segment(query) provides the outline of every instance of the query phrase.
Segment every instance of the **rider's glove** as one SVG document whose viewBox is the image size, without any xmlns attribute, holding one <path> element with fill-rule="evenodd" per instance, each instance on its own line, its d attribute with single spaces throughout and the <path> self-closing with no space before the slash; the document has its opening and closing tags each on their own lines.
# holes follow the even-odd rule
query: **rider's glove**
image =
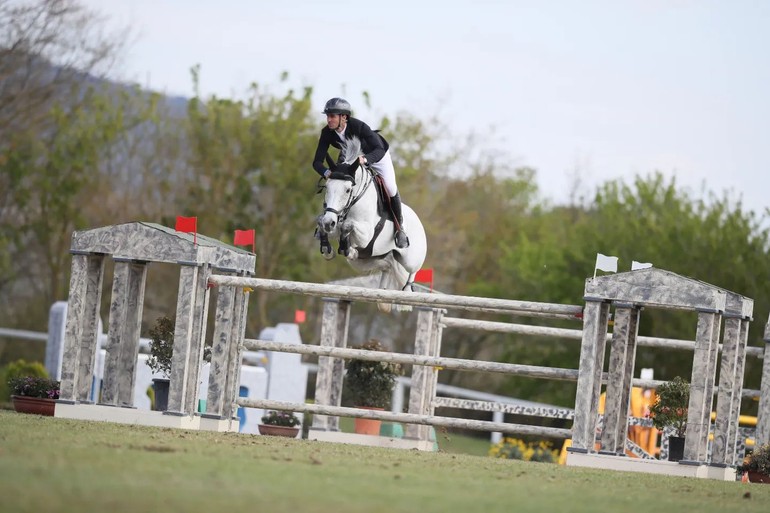
<svg viewBox="0 0 770 513">
<path fill-rule="evenodd" d="M 328 178 L 330 175 L 332 170 L 328 169 L 323 173 L 324 178 Z"/>
</svg>

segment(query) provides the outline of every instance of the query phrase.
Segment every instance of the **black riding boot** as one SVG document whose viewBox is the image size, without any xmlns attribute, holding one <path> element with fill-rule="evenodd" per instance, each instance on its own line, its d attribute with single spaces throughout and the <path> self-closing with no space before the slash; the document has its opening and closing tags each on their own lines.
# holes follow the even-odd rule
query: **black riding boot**
<svg viewBox="0 0 770 513">
<path fill-rule="evenodd" d="M 394 240 L 397 247 L 402 249 L 409 247 L 409 240 L 404 230 L 401 201 L 399 193 L 397 193 L 390 198 L 391 206 L 392 210 L 397 222 L 397 225 Z"/>
</svg>

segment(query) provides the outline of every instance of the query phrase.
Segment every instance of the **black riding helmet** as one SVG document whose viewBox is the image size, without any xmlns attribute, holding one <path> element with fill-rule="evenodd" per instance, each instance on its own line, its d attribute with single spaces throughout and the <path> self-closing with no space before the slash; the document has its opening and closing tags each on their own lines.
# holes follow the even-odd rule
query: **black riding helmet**
<svg viewBox="0 0 770 513">
<path fill-rule="evenodd" d="M 351 115 L 351 107 L 349 102 L 342 98 L 336 97 L 327 101 L 323 113 L 326 114 L 343 114 L 349 116 Z"/>
</svg>

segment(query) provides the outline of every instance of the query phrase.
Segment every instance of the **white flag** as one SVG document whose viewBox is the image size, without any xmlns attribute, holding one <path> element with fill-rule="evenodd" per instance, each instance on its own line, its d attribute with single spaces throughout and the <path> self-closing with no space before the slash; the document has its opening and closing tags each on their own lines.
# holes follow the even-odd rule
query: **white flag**
<svg viewBox="0 0 770 513">
<path fill-rule="evenodd" d="M 649 268 L 653 267 L 653 263 L 646 263 L 642 262 L 632 261 L 632 265 L 631 269 L 632 271 L 637 270 Z"/>
<path fill-rule="evenodd" d="M 594 276 L 595 278 L 596 274 L 596 270 L 601 270 L 607 272 L 617 272 L 617 267 L 618 257 L 612 256 L 608 256 L 598 253 L 597 254 L 596 262 Z"/>
</svg>

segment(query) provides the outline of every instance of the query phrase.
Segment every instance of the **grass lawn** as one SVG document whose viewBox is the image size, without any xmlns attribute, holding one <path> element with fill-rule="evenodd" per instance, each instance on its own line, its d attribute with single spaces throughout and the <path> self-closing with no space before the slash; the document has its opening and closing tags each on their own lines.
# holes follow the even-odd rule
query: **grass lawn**
<svg viewBox="0 0 770 513">
<path fill-rule="evenodd" d="M 324 513 L 418 511 L 422 513 L 454 511 L 473 512 L 619 512 L 632 511 L 767 512 L 770 504 L 770 486 L 592 470 L 442 452 L 435 453 L 353 446 L 264 436 L 198 432 L 75 421 L 0 411 L 0 511 L 5 512 L 203 512 L 222 511 L 315 512 Z"/>
</svg>

